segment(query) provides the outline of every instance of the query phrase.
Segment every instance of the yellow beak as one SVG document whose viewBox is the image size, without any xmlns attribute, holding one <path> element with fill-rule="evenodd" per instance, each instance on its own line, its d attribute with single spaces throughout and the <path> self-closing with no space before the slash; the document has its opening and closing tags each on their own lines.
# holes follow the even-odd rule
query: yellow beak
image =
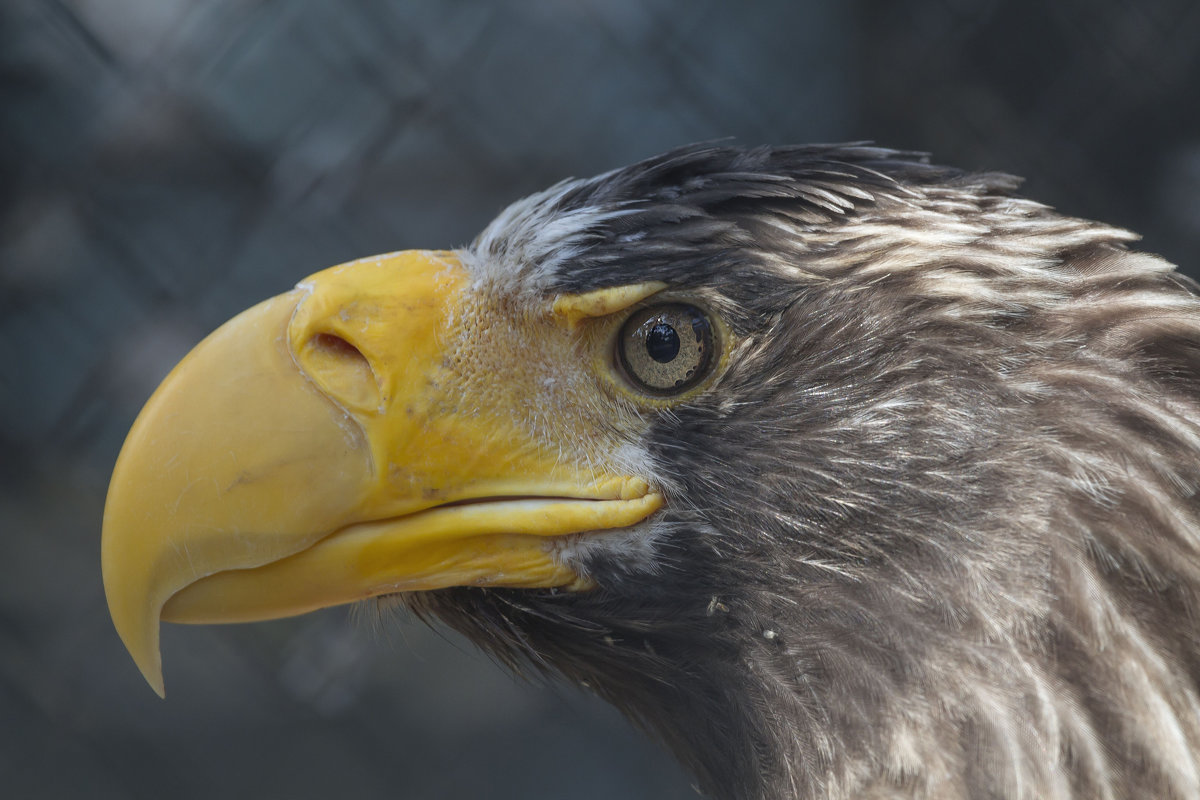
<svg viewBox="0 0 1200 800">
<path fill-rule="evenodd" d="M 663 499 L 640 478 L 572 466 L 558 448 L 521 425 L 521 399 L 501 390 L 479 399 L 479 375 L 466 380 L 453 367 L 446 336 L 471 282 L 453 253 L 410 251 L 334 267 L 241 314 L 210 335 L 177 366 L 146 404 L 124 444 L 110 484 L 103 524 L 102 557 L 105 590 L 115 627 L 150 685 L 162 695 L 159 621 L 226 622 L 275 618 L 382 594 L 465 585 L 548 587 L 585 585 L 582 578 L 555 557 L 550 537 L 630 526 L 660 508 Z"/>
</svg>

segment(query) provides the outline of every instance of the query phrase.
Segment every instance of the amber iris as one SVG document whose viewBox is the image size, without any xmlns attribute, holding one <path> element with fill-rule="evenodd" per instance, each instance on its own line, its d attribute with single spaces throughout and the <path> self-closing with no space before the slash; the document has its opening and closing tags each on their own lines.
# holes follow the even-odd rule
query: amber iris
<svg viewBox="0 0 1200 800">
<path fill-rule="evenodd" d="M 715 346 L 712 325 L 701 310 L 688 304 L 668 303 L 640 308 L 634 311 L 625 322 L 617 341 L 617 357 L 624 374 L 637 390 L 653 396 L 671 396 L 682 392 L 694 386 L 707 376 L 714 363 Z"/>
</svg>

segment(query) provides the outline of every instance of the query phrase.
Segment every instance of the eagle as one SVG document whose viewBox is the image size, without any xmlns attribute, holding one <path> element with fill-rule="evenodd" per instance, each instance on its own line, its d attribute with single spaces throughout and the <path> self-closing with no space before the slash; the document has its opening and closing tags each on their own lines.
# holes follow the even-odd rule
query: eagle
<svg viewBox="0 0 1200 800">
<path fill-rule="evenodd" d="M 102 523 L 102 570 L 113 624 L 150 685 L 163 693 L 159 624 L 266 620 L 375 597 L 452 626 L 515 670 L 556 675 L 587 687 L 666 743 L 710 798 L 1192 798 L 1200 796 L 1200 307 L 1197 286 L 1162 258 L 1130 249 L 1136 235 L 1022 198 L 1011 175 L 938 167 L 924 155 L 863 144 L 757 147 L 712 143 L 684 147 L 587 180 L 567 180 L 509 206 L 466 248 L 375 255 L 319 272 L 220 326 L 171 372 L 136 419 L 115 466 Z"/>
</svg>

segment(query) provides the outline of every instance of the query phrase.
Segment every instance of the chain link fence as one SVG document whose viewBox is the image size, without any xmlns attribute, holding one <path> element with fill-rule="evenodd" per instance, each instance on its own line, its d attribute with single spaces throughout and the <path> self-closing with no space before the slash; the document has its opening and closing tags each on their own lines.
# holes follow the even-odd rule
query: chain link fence
<svg viewBox="0 0 1200 800">
<path fill-rule="evenodd" d="M 238 0 L 5 0 L 0 5 L 0 557 L 0 783 L 10 797 L 655 797 L 695 796 L 670 759 L 600 704 L 570 689 L 517 684 L 456 638 L 398 619 L 381 640 L 337 610 L 274 625 L 164 631 L 169 701 L 161 703 L 141 682 L 108 623 L 99 576 L 98 539 L 106 479 L 128 425 L 161 376 L 205 333 L 239 310 L 326 266 L 378 251 L 465 244 L 506 202 L 564 177 L 593 174 L 686 142 L 731 137 L 746 144 L 862 139 L 933 152 L 940 162 L 1025 174 L 1027 194 L 1073 212 L 1140 230 L 1148 247 L 1193 270 L 1200 236 L 1200 5 L 1188 0 L 1057 2 L 978 0 L 728 3 L 713 0 L 534 0 L 494 3 Z"/>
</svg>

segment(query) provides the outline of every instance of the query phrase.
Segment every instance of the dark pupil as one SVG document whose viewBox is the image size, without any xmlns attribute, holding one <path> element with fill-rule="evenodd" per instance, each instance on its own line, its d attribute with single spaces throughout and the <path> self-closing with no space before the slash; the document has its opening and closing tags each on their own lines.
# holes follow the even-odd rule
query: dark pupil
<svg viewBox="0 0 1200 800">
<path fill-rule="evenodd" d="M 646 338 L 646 349 L 649 356 L 658 363 L 667 363 L 673 360 L 679 352 L 680 346 L 679 336 L 674 328 L 667 324 L 660 322 L 651 329 Z"/>
</svg>

